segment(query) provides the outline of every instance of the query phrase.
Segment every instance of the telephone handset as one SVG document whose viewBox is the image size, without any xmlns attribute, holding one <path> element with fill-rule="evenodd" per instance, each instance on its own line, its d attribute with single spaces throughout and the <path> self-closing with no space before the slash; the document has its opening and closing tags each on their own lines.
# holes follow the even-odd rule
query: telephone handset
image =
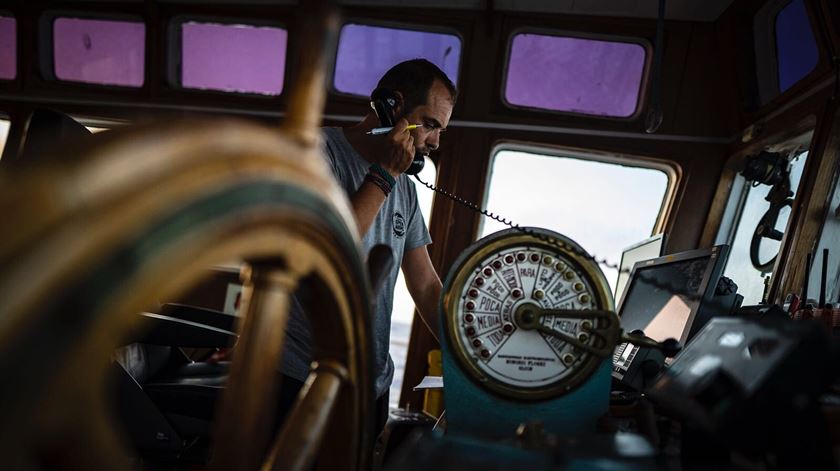
<svg viewBox="0 0 840 471">
<path fill-rule="evenodd" d="M 382 127 L 391 127 L 396 125 L 396 119 L 394 110 L 400 98 L 390 89 L 379 87 L 372 92 L 370 104 L 377 116 Z M 421 152 L 416 152 L 413 160 L 410 166 L 404 173 L 411 175 L 418 175 L 423 168 L 425 163 L 425 157 Z"/>
</svg>

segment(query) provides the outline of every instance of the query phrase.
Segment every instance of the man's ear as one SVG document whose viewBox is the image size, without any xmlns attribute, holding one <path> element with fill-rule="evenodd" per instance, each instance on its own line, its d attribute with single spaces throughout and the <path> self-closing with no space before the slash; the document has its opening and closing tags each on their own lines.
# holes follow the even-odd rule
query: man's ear
<svg viewBox="0 0 840 471">
<path fill-rule="evenodd" d="M 398 119 L 404 116 L 405 108 L 405 102 L 404 95 L 399 91 L 393 89 L 393 93 L 396 98 L 396 104 L 394 108 L 394 116 Z"/>
</svg>

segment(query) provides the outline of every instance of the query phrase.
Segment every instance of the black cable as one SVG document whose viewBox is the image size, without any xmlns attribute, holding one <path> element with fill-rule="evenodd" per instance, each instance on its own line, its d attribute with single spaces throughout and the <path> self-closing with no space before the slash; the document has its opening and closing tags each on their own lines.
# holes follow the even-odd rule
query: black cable
<svg viewBox="0 0 840 471">
<path fill-rule="evenodd" d="M 415 179 L 423 185 L 431 190 L 441 194 L 462 205 L 476 212 L 516 230 L 531 236 L 556 247 L 567 250 L 605 267 L 615 269 L 622 273 L 629 273 L 630 271 L 604 259 L 599 259 L 585 251 L 569 245 L 561 241 L 536 232 L 526 227 L 522 227 L 508 219 L 484 209 L 475 204 L 445 190 L 425 182 L 415 175 Z"/>
<path fill-rule="evenodd" d="M 572 246 L 552 237 L 536 232 L 527 227 L 523 227 L 508 219 L 484 209 L 473 203 L 443 189 L 435 186 L 420 179 L 419 175 L 413 175 L 416 180 L 425 187 L 450 199 L 478 213 L 518 231 L 559 248 L 573 253 L 604 267 L 615 269 L 620 273 L 630 274 L 631 270 L 622 268 L 604 258 L 600 259 L 582 249 Z M 684 296 L 689 300 L 700 300 L 703 296 L 659 281 L 641 274 L 636 274 L 640 279 L 653 286 L 674 294 Z"/>
</svg>

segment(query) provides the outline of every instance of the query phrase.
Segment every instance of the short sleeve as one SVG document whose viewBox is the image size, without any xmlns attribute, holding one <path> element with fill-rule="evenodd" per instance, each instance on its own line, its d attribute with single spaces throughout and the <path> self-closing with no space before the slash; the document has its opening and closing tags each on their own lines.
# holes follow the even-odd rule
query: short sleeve
<svg viewBox="0 0 840 471">
<path fill-rule="evenodd" d="M 422 213 L 420 210 L 416 190 L 413 183 L 408 178 L 403 176 L 405 180 L 399 183 L 402 185 L 411 185 L 408 189 L 409 196 L 407 200 L 408 207 L 406 212 L 409 214 L 406 233 L 405 249 L 406 251 L 430 244 L 432 240 Z"/>
</svg>

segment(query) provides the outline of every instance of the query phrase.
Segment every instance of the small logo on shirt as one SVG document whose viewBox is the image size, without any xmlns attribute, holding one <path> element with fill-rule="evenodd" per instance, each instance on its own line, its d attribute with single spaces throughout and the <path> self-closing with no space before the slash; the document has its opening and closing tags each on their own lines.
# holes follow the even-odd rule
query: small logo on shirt
<svg viewBox="0 0 840 471">
<path fill-rule="evenodd" d="M 395 236 L 399 238 L 404 237 L 406 228 L 406 224 L 403 216 L 399 211 L 395 211 L 393 218 L 393 231 Z"/>
</svg>

